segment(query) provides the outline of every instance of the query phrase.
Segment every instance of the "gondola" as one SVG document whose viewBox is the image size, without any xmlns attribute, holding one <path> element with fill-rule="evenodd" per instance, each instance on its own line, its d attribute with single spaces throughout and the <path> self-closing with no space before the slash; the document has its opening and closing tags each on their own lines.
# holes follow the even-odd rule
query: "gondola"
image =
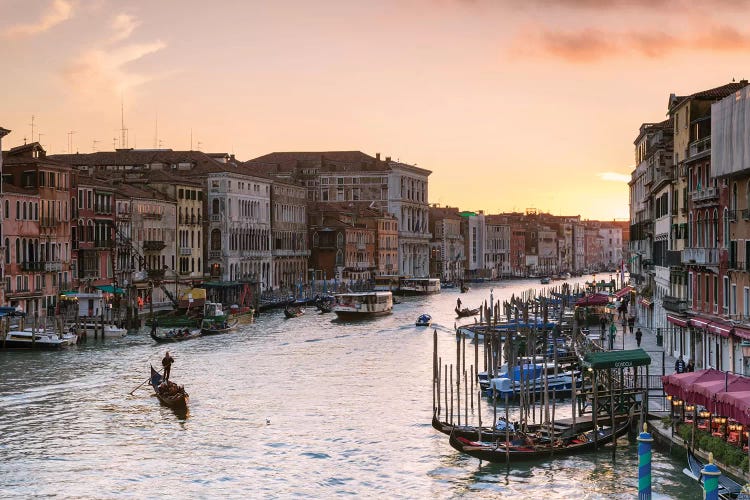
<svg viewBox="0 0 750 500">
<path fill-rule="evenodd" d="M 284 311 L 285 317 L 289 319 L 293 318 L 298 317 L 304 314 L 304 310 L 302 307 L 298 306 L 289 306 L 284 309 Z"/>
<path fill-rule="evenodd" d="M 524 440 L 511 441 L 506 448 L 506 441 L 496 443 L 478 442 L 452 434 L 449 439 L 450 445 L 457 450 L 484 461 L 500 463 L 536 460 L 558 456 L 569 455 L 594 450 L 597 445 L 605 445 L 613 440 L 612 427 L 598 430 L 598 436 L 595 442 L 594 437 L 594 430 L 583 432 L 571 438 L 557 438 L 550 442 L 535 441 L 529 437 Z M 627 433 L 631 423 L 630 418 L 614 431 L 614 439 Z"/>
<path fill-rule="evenodd" d="M 461 293 L 465 293 L 469 291 L 470 287 L 469 287 L 465 285 L 461 285 L 460 289 Z"/>
<path fill-rule="evenodd" d="M 477 308 L 473 309 L 466 308 L 460 309 L 456 306 L 455 310 L 457 317 L 461 318 L 464 317 L 470 317 L 478 315 L 481 311 Z"/>
<path fill-rule="evenodd" d="M 429 327 L 432 323 L 432 319 L 430 315 L 428 314 L 423 314 L 418 317 L 418 318 L 415 323 L 416 326 L 425 326 Z"/>
<path fill-rule="evenodd" d="M 173 409 L 182 410 L 186 409 L 189 398 L 189 395 L 185 392 L 183 387 L 178 385 L 173 382 L 169 381 L 162 383 L 163 376 L 151 366 L 151 374 L 150 383 L 154 390 L 157 397 L 161 403 Z"/>
<path fill-rule="evenodd" d="M 151 338 L 158 343 L 170 343 L 183 341 L 197 338 L 202 335 L 200 329 L 191 330 L 186 328 L 182 329 L 172 329 L 162 335 L 158 335 L 156 332 L 156 328 L 152 328 L 150 334 Z"/>
<path fill-rule="evenodd" d="M 204 320 L 200 330 L 201 335 L 215 335 L 220 334 L 227 333 L 235 329 L 239 321 L 235 319 L 234 320 L 226 321 L 219 323 L 209 320 Z"/>
<path fill-rule="evenodd" d="M 436 414 L 433 414 L 432 423 L 432 427 L 442 433 L 448 435 L 454 434 L 458 437 L 470 440 L 478 440 L 480 428 L 476 426 L 464 425 L 459 426 L 446 422 L 442 422 L 438 419 Z M 505 430 L 494 429 L 482 425 L 481 430 L 482 441 L 494 441 L 498 439 L 505 440 L 506 434 Z M 538 423 L 529 427 L 531 432 L 536 432 L 540 426 Z M 509 430 L 508 434 L 512 439 L 517 437 L 515 430 Z"/>
<path fill-rule="evenodd" d="M 333 308 L 333 302 L 327 301 L 326 302 L 322 302 L 316 306 L 321 313 L 328 313 L 332 312 Z"/>
<path fill-rule="evenodd" d="M 727 476 L 723 474 L 719 477 L 718 494 L 720 499 L 732 499 L 737 498 L 742 489 L 742 486 Z M 683 473 L 703 484 L 703 477 L 700 471 L 704 468 L 705 464 L 699 459 L 688 449 L 687 454 L 688 468 L 683 469 Z"/>
</svg>

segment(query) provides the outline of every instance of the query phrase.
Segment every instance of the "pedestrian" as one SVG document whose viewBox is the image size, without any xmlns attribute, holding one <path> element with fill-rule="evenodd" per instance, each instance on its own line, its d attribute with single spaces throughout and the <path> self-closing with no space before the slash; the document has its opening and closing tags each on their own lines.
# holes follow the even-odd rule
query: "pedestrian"
<svg viewBox="0 0 750 500">
<path fill-rule="evenodd" d="M 676 361 L 675 364 L 675 372 L 678 373 L 684 373 L 685 371 L 685 363 L 681 355 Z"/>
<path fill-rule="evenodd" d="M 174 359 L 170 356 L 169 351 L 167 351 L 162 361 L 162 365 L 164 369 L 163 378 L 164 376 L 164 381 L 168 381 L 170 375 L 171 369 Z"/>
<path fill-rule="evenodd" d="M 600 318 L 600 325 L 602 333 L 604 333 L 606 329 L 607 320 L 605 315 L 603 313 Z"/>
<path fill-rule="evenodd" d="M 690 358 L 686 367 L 686 371 L 689 372 L 693 372 L 695 368 L 694 365 L 694 361 L 691 357 L 691 360 Z"/>
<path fill-rule="evenodd" d="M 642 332 L 640 328 L 638 328 L 635 333 L 636 343 L 637 341 L 637 346 L 640 347 L 642 338 Z"/>
<path fill-rule="evenodd" d="M 609 350 L 613 350 L 614 346 L 614 341 L 616 334 L 617 329 L 614 320 L 610 325 L 609 347 Z"/>
<path fill-rule="evenodd" d="M 633 333 L 633 331 L 635 323 L 635 318 L 634 316 L 630 316 L 628 319 L 628 327 L 631 334 Z"/>
</svg>

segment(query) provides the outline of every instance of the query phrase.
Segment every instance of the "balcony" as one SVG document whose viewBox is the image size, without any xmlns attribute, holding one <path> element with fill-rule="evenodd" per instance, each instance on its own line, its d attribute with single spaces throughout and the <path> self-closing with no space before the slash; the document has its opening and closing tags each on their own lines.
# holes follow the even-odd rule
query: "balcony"
<svg viewBox="0 0 750 500">
<path fill-rule="evenodd" d="M 119 219 L 125 220 L 130 219 L 131 215 L 132 214 L 128 211 L 123 210 L 116 212 L 116 217 Z"/>
<path fill-rule="evenodd" d="M 671 296 L 664 296 L 662 300 L 664 309 L 674 312 L 683 312 L 687 310 L 687 302 L 685 299 L 681 299 L 677 297 Z"/>
<path fill-rule="evenodd" d="M 162 216 L 162 213 L 154 212 L 143 212 L 141 214 L 143 218 L 143 219 L 160 220 L 161 220 Z"/>
<path fill-rule="evenodd" d="M 44 270 L 44 262 L 32 262 L 24 261 L 21 265 L 22 271 L 31 272 L 40 272 Z"/>
<path fill-rule="evenodd" d="M 144 240 L 143 247 L 144 251 L 160 251 L 166 247 L 164 241 L 160 240 Z"/>
<path fill-rule="evenodd" d="M 79 279 L 88 279 L 95 280 L 99 278 L 99 273 L 98 269 L 79 269 L 78 276 Z"/>
<path fill-rule="evenodd" d="M 750 209 L 745 209 L 741 210 L 741 216 L 743 220 L 750 220 Z"/>
<path fill-rule="evenodd" d="M 738 260 L 732 261 L 730 258 L 729 264 L 728 266 L 730 270 L 741 271 L 747 271 L 746 263 L 743 261 L 736 261 Z"/>
<path fill-rule="evenodd" d="M 62 262 L 60 261 L 49 261 L 44 263 L 44 268 L 45 272 L 57 272 L 62 270 Z"/>
<path fill-rule="evenodd" d="M 706 138 L 695 141 L 689 145 L 688 159 L 697 159 L 701 157 L 707 156 L 711 151 L 711 136 L 704 137 Z"/>
<path fill-rule="evenodd" d="M 685 264 L 703 265 L 710 266 L 718 266 L 719 262 L 719 248 L 685 248 L 682 253 L 682 263 Z"/>
<path fill-rule="evenodd" d="M 212 214 L 210 217 L 210 221 L 213 222 L 217 223 L 221 222 L 221 215 L 219 214 Z"/>
<path fill-rule="evenodd" d="M 293 257 L 297 256 L 302 257 L 309 257 L 310 253 L 310 250 L 300 250 L 278 249 L 274 249 L 271 254 L 276 257 L 285 257 L 283 256 Z"/>
<path fill-rule="evenodd" d="M 94 241 L 94 246 L 95 248 L 106 249 L 112 248 L 113 244 L 113 240 L 109 239 L 103 240 L 98 239 Z"/>
<path fill-rule="evenodd" d="M 730 210 L 726 213 L 728 213 L 728 217 L 727 217 L 730 222 L 736 222 L 738 216 L 741 211 L 739 210 Z"/>
<path fill-rule="evenodd" d="M 705 203 L 714 201 L 718 200 L 719 193 L 718 188 L 712 186 L 708 186 L 710 187 L 705 187 L 698 191 L 691 192 L 691 198 L 694 203 Z"/>
<path fill-rule="evenodd" d="M 208 258 L 211 259 L 222 259 L 222 251 L 220 250 L 210 250 L 208 253 Z"/>
<path fill-rule="evenodd" d="M 154 280 L 163 280 L 165 276 L 165 270 L 163 269 L 149 269 L 146 274 L 149 279 Z"/>
<path fill-rule="evenodd" d="M 183 256 L 190 256 L 192 253 L 192 249 L 189 247 L 180 247 L 179 252 L 180 255 Z"/>
</svg>

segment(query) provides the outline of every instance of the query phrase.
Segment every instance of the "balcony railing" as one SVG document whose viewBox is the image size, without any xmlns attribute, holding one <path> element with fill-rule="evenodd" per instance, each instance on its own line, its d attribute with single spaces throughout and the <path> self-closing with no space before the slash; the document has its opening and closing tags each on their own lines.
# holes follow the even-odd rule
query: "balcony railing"
<svg viewBox="0 0 750 500">
<path fill-rule="evenodd" d="M 728 220 L 731 222 L 735 222 L 737 221 L 737 217 L 740 211 L 738 210 L 731 210 L 729 211 L 728 212 Z"/>
<path fill-rule="evenodd" d="M 718 189 L 713 186 L 708 186 L 710 187 L 705 187 L 698 191 L 692 191 L 691 196 L 693 202 L 700 202 L 713 200 L 718 198 Z"/>
<path fill-rule="evenodd" d="M 159 220 L 163 217 L 161 213 L 151 212 L 145 212 L 141 214 L 144 219 L 152 219 Z"/>
<path fill-rule="evenodd" d="M 729 265 L 729 269 L 740 271 L 747 271 L 746 262 L 737 260 L 733 261 L 730 259 Z"/>
<path fill-rule="evenodd" d="M 209 250 L 208 255 L 209 259 L 221 259 L 222 257 L 222 251 L 220 250 Z"/>
<path fill-rule="evenodd" d="M 160 251 L 166 247 L 165 243 L 161 240 L 144 240 L 143 247 L 144 251 Z"/>
<path fill-rule="evenodd" d="M 687 310 L 687 302 L 685 299 L 681 299 L 677 297 L 671 296 L 664 296 L 662 300 L 664 309 L 675 312 L 682 312 Z"/>
<path fill-rule="evenodd" d="M 211 222 L 221 222 L 221 215 L 219 214 L 212 214 L 210 217 Z"/>
<path fill-rule="evenodd" d="M 111 248 L 113 245 L 113 241 L 110 239 L 103 240 L 97 239 L 94 242 L 94 246 L 97 248 Z"/>
<path fill-rule="evenodd" d="M 44 270 L 44 262 L 34 262 L 24 261 L 21 265 L 22 271 L 35 272 L 39 272 Z"/>
<path fill-rule="evenodd" d="M 187 256 L 191 255 L 192 251 L 193 250 L 189 247 L 180 247 L 179 251 L 181 256 Z"/>
<path fill-rule="evenodd" d="M 719 264 L 719 248 L 685 248 L 682 253 L 682 260 L 683 264 L 713 265 L 714 266 Z"/>
<path fill-rule="evenodd" d="M 96 269 L 79 269 L 78 276 L 79 279 L 90 279 L 94 280 L 99 278 L 99 271 Z"/>
<path fill-rule="evenodd" d="M 47 261 L 49 262 L 45 262 L 45 271 L 48 272 L 54 272 L 61 271 L 62 269 L 62 262 L 60 261 Z"/>
<path fill-rule="evenodd" d="M 711 137 L 709 136 L 692 143 L 689 146 L 688 158 L 692 159 L 693 158 L 702 155 L 710 153 L 711 149 Z"/>
<path fill-rule="evenodd" d="M 750 209 L 745 209 L 741 210 L 741 216 L 743 220 L 750 220 Z"/>
</svg>

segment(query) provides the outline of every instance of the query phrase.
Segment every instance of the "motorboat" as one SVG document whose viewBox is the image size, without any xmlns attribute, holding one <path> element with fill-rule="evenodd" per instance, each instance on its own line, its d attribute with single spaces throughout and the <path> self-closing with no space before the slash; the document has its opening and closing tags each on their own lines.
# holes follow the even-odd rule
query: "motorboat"
<svg viewBox="0 0 750 500">
<path fill-rule="evenodd" d="M 371 292 L 360 292 L 336 294 L 333 308 L 333 312 L 340 318 L 345 319 L 354 319 L 363 318 L 381 315 L 391 314 L 393 306 L 393 297 L 391 291 L 375 291 Z"/>
<path fill-rule="evenodd" d="M 431 325 L 432 321 L 432 317 L 428 314 L 422 314 L 417 318 L 416 322 L 416 326 L 421 326 L 428 327 Z"/>
<path fill-rule="evenodd" d="M 64 339 L 59 335 L 52 331 L 44 329 L 25 328 L 23 329 L 10 329 L 4 338 L 0 334 L 0 348 L 55 349 L 70 345 L 75 344 L 75 340 L 71 339 L 70 334 Z"/>
<path fill-rule="evenodd" d="M 127 333 L 127 329 L 118 327 L 111 324 L 105 324 L 103 325 L 95 321 L 87 321 L 77 324 L 71 324 L 67 327 L 72 331 L 76 331 L 80 335 L 86 335 L 87 338 L 92 338 L 95 336 L 102 336 L 103 331 L 103 338 L 117 338 L 124 337 Z"/>
<path fill-rule="evenodd" d="M 401 278 L 398 289 L 398 293 L 402 295 L 423 295 L 436 293 L 440 293 L 441 289 L 440 278 Z"/>
</svg>

